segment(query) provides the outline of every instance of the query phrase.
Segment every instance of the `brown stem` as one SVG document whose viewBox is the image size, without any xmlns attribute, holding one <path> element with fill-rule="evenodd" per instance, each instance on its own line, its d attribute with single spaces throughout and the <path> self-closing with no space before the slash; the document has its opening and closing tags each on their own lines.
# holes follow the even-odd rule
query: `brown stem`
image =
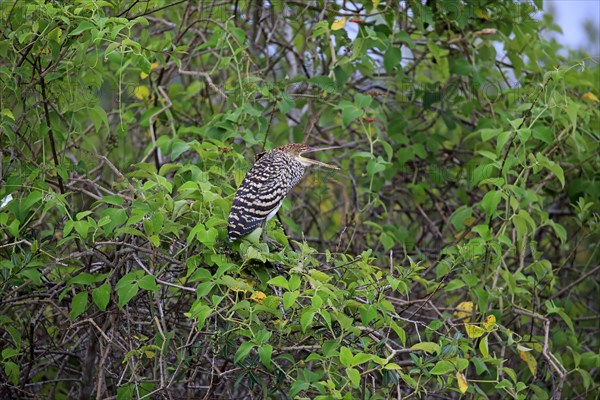
<svg viewBox="0 0 600 400">
<path fill-rule="evenodd" d="M 45 79 L 42 76 L 40 80 L 41 86 L 41 91 L 42 95 L 44 112 L 46 123 L 48 127 L 48 131 L 52 154 L 54 163 L 56 168 L 59 168 L 59 163 L 54 136 L 51 124 L 47 102 L 48 101 L 46 91 Z M 57 175 L 58 183 L 61 194 L 65 193 L 64 183 L 61 177 L 57 170 Z M 42 61 L 38 60 L 38 70 L 40 74 L 42 73 L 41 62 Z"/>
</svg>

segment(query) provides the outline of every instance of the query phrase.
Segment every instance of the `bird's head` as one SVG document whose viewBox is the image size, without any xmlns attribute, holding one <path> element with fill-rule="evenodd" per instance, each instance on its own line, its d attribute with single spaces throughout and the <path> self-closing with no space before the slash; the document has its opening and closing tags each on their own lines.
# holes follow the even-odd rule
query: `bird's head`
<svg viewBox="0 0 600 400">
<path fill-rule="evenodd" d="M 338 146 L 318 147 L 312 147 L 305 144 L 289 144 L 280 147 L 276 149 L 285 153 L 292 157 L 299 162 L 306 166 L 314 165 L 321 166 L 333 169 L 339 169 L 339 167 L 321 162 L 319 161 L 303 157 L 303 154 L 311 152 L 321 151 L 331 149 L 338 148 Z"/>
</svg>

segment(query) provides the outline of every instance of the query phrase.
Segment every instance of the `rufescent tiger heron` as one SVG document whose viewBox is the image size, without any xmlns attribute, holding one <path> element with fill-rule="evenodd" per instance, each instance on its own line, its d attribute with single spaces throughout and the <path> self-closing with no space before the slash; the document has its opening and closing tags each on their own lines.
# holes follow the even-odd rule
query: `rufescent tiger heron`
<svg viewBox="0 0 600 400">
<path fill-rule="evenodd" d="M 305 144 L 288 144 L 263 153 L 257 154 L 255 163 L 246 175 L 235 195 L 229 217 L 228 224 L 229 241 L 233 241 L 250 233 L 260 226 L 264 224 L 276 214 L 286 196 L 302 177 L 307 166 L 314 165 L 335 169 L 339 169 L 338 167 L 303 157 L 305 153 L 330 149 L 338 147 L 311 147 Z"/>
</svg>

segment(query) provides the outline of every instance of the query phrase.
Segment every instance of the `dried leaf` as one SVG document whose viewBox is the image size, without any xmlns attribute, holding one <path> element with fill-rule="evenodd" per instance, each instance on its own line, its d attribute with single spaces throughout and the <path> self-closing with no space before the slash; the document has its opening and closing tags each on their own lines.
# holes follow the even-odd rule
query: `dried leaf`
<svg viewBox="0 0 600 400">
<path fill-rule="evenodd" d="M 474 33 L 474 34 L 480 36 L 489 36 L 497 33 L 497 29 L 495 28 L 485 28 L 483 29 Z"/>
</svg>

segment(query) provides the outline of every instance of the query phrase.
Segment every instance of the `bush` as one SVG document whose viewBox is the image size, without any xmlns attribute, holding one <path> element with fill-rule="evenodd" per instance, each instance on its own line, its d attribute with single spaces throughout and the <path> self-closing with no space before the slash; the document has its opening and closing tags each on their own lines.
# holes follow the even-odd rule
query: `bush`
<svg viewBox="0 0 600 400">
<path fill-rule="evenodd" d="M 544 39 L 544 32 L 558 29 L 549 17 L 541 16 L 541 3 L 438 1 L 425 2 L 187 2 L 45 1 L 1 3 L 0 124 L 0 295 L 1 394 L 3 398 L 199 398 L 374 399 L 423 397 L 544 399 L 589 398 L 599 394 L 598 287 L 599 241 L 598 67 L 586 56 Z M 266 228 L 232 244 L 227 241 L 227 220 L 233 196 L 255 153 L 286 143 L 303 142 L 343 146 L 320 156 L 341 167 L 339 172 L 311 170 Z"/>
</svg>

